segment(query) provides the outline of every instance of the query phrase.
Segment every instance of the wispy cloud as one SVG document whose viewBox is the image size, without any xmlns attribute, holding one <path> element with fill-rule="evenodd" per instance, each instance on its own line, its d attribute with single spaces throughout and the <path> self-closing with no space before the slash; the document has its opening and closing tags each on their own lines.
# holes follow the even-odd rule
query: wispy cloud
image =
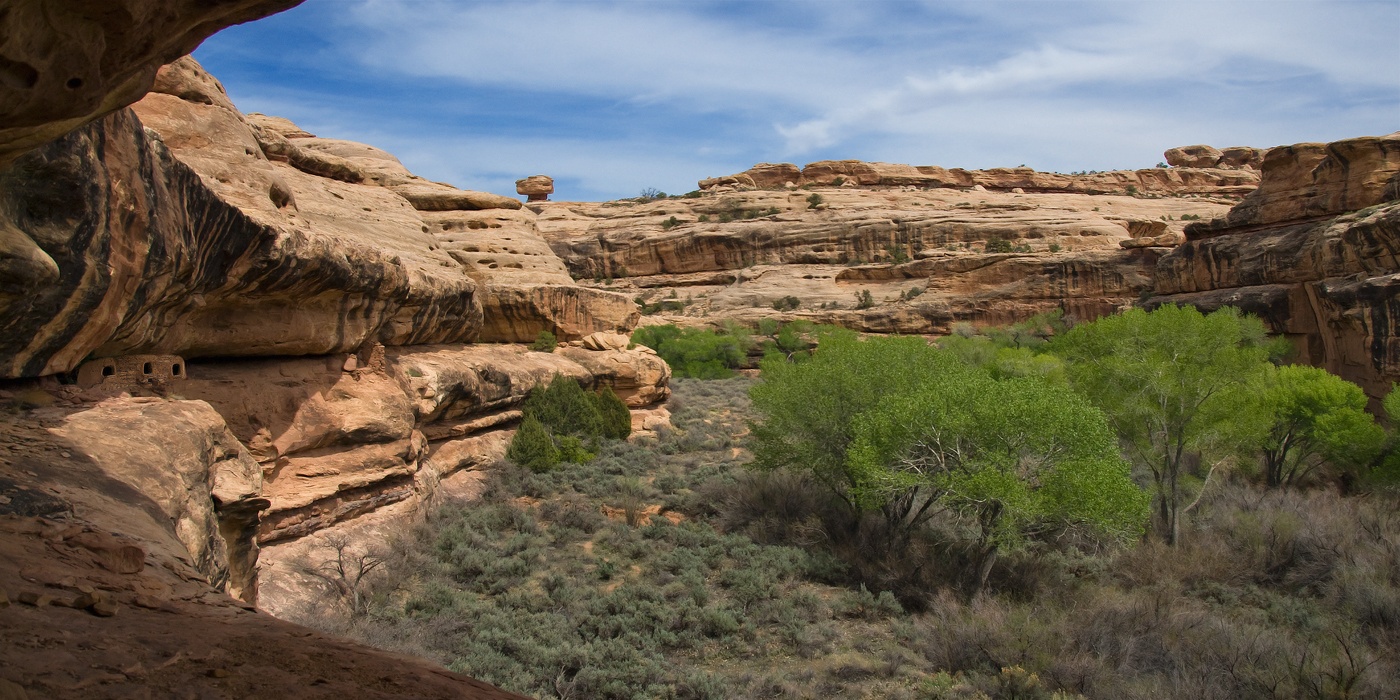
<svg viewBox="0 0 1400 700">
<path fill-rule="evenodd" d="M 876 159 L 968 167 L 1025 164 L 1061 170 L 1152 165 L 1165 147 L 1202 142 L 1264 146 L 1393 131 L 1400 122 L 1400 2 L 889 2 L 764 3 L 760 2 L 444 2 L 413 0 L 310 0 L 295 11 L 216 36 L 198 54 L 229 86 L 235 100 L 271 104 L 293 119 L 309 119 L 349 138 L 375 138 L 425 176 L 499 190 L 515 177 L 541 172 L 573 180 L 579 194 L 602 197 L 632 196 L 642 185 L 687 190 L 697 178 L 741 169 L 758 160 Z"/>
</svg>

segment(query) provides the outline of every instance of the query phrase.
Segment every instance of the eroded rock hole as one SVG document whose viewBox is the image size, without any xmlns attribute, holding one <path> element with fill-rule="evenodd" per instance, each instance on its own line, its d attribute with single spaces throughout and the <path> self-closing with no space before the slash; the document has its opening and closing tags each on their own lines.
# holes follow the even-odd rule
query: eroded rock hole
<svg viewBox="0 0 1400 700">
<path fill-rule="evenodd" d="M 143 364 L 143 373 L 148 375 L 153 373 L 153 363 L 147 362 Z"/>
<path fill-rule="evenodd" d="M 0 84 L 15 89 L 30 89 L 38 82 L 38 72 L 31 64 L 12 60 L 0 55 Z"/>
<path fill-rule="evenodd" d="M 84 81 L 80 78 L 74 77 L 67 80 L 65 84 L 68 89 L 73 90 L 81 88 L 84 84 Z"/>
</svg>

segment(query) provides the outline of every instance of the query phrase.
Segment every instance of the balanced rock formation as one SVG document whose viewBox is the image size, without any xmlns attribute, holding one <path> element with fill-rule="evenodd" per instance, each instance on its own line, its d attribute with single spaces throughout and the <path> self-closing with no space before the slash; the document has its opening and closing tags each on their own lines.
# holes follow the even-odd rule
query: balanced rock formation
<svg viewBox="0 0 1400 700">
<path fill-rule="evenodd" d="M 1373 399 L 1383 398 L 1400 375 L 1400 249 L 1400 134 L 1350 139 L 1326 144 L 1299 144 L 1271 149 L 1264 158 L 1261 187 L 1222 217 L 1185 227 L 1187 241 L 1162 258 L 1158 265 L 1153 303 L 1189 303 L 1205 310 L 1231 305 L 1260 316 L 1272 331 L 1293 339 L 1301 361 L 1320 366 L 1362 386 Z"/>
<path fill-rule="evenodd" d="M 517 194 L 528 195 L 528 202 L 547 201 L 549 195 L 554 192 L 553 179 L 547 176 L 541 175 L 536 175 L 516 181 Z"/>
</svg>

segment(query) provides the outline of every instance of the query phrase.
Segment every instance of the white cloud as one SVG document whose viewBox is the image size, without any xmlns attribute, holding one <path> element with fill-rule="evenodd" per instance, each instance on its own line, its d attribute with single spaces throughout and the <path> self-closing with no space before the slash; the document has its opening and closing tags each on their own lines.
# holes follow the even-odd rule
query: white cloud
<svg viewBox="0 0 1400 700">
<path fill-rule="evenodd" d="M 361 82 L 411 87 L 434 98 L 386 116 L 387 106 L 357 94 L 288 94 L 265 89 L 263 100 L 306 115 L 331 134 L 383 145 L 423 175 L 500 192 L 508 179 L 542 171 L 600 196 L 630 196 L 643 186 L 687 190 L 700 177 L 742 170 L 756 159 L 804 162 L 821 158 L 858 158 L 964 167 L 1026 164 L 1063 170 L 1151 166 L 1164 148 L 1191 143 L 1264 146 L 1394 131 L 1400 120 L 1400 1 L 886 3 L 877 1 L 802 3 L 542 2 L 440 2 L 413 0 L 361 0 L 324 6 L 335 26 L 326 34 L 320 62 Z M 473 100 L 488 101 L 471 120 L 440 113 Z"/>
</svg>

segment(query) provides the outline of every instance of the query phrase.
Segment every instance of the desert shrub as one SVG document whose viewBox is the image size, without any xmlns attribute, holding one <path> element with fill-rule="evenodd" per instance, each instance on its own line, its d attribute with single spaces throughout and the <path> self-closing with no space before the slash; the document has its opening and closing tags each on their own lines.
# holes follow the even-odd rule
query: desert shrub
<svg viewBox="0 0 1400 700">
<path fill-rule="evenodd" d="M 546 387 L 533 387 L 523 404 L 523 413 L 528 418 L 534 418 L 556 435 L 581 435 L 585 437 L 602 435 L 603 420 L 599 412 L 596 399 L 574 379 L 557 373 Z"/>
<path fill-rule="evenodd" d="M 541 504 L 539 510 L 540 517 L 561 527 L 571 528 L 590 535 L 607 523 L 607 519 L 599 512 L 598 508 L 590 503 L 586 497 L 577 493 L 569 493 L 559 498 L 548 500 Z"/>
<path fill-rule="evenodd" d="M 907 262 L 911 259 L 902 246 L 895 245 L 891 245 L 885 248 L 886 254 L 894 264 L 902 264 Z"/>
<path fill-rule="evenodd" d="M 791 311 L 799 308 L 801 304 L 801 300 L 794 296 L 789 295 L 776 300 L 772 303 L 773 309 L 780 311 Z"/>
<path fill-rule="evenodd" d="M 557 339 L 554 334 L 546 330 L 541 330 L 537 336 L 536 340 L 531 344 L 530 348 L 532 351 L 545 352 L 553 352 L 557 346 Z"/>
<path fill-rule="evenodd" d="M 1013 246 L 1010 241 L 1003 239 L 993 239 L 988 241 L 984 245 L 984 252 L 989 253 L 1009 253 L 1013 252 Z"/>
<path fill-rule="evenodd" d="M 663 230 L 668 230 L 680 224 L 681 223 L 677 217 L 674 215 L 666 219 L 661 222 L 661 226 Z"/>
<path fill-rule="evenodd" d="M 590 462 L 597 456 L 592 452 L 588 451 L 578 437 L 571 435 L 565 435 L 558 438 L 558 453 L 560 461 L 582 465 Z"/>
<path fill-rule="evenodd" d="M 600 417 L 600 436 L 618 440 L 626 439 L 631 433 L 632 427 L 631 412 L 625 403 L 615 394 L 610 386 L 605 386 L 601 391 L 594 394 L 590 397 Z"/>
<path fill-rule="evenodd" d="M 823 197 L 819 194 L 813 193 L 806 198 L 810 208 L 815 208 L 824 202 Z"/>
<path fill-rule="evenodd" d="M 507 452 L 507 457 L 518 465 L 538 473 L 549 471 L 560 461 L 560 455 L 546 427 L 536 417 L 530 416 L 524 419 L 512 439 Z"/>
<path fill-rule="evenodd" d="M 872 293 L 868 289 L 855 293 L 856 303 L 855 309 L 859 310 L 871 308 L 875 305 Z"/>
</svg>

